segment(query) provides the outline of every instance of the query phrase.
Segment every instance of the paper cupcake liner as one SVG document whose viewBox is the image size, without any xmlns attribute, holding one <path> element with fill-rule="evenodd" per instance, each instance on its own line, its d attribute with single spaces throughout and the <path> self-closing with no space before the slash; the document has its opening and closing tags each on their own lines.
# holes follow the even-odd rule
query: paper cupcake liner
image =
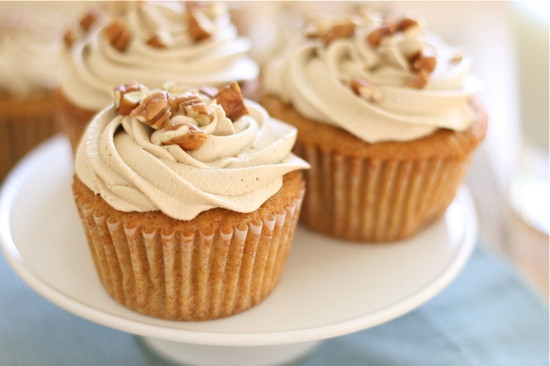
<svg viewBox="0 0 550 366">
<path fill-rule="evenodd" d="M 101 282 L 111 297 L 121 304 L 137 312 L 161 318 L 176 320 L 203 320 L 224 317 L 241 312 L 259 303 L 269 295 L 279 280 L 288 254 L 297 222 L 304 191 L 281 212 L 266 214 L 264 220 L 248 221 L 244 219 L 237 226 L 221 222 L 207 231 L 201 230 L 186 232 L 175 230 L 170 231 L 133 224 L 95 210 L 92 204 L 86 203 L 75 197 L 87 238 L 94 264 Z"/>
<path fill-rule="evenodd" d="M 17 161 L 38 144 L 56 133 L 56 127 L 54 122 L 53 109 L 53 100 L 47 96 L 39 99 L 21 100 L 9 99 L 0 101 L 0 181 L 2 181 Z"/>
<path fill-rule="evenodd" d="M 457 190 L 463 179 L 469 163 L 469 156 L 462 158 L 438 158 L 401 161 L 365 157 L 349 156 L 320 149 L 316 146 L 297 143 L 294 152 L 309 162 L 312 168 L 305 172 L 306 184 L 306 191 L 301 221 L 314 230 L 338 238 L 355 241 L 368 242 L 384 242 L 404 239 L 412 236 L 432 222 L 441 217 L 454 198 Z"/>
<path fill-rule="evenodd" d="M 60 90 L 58 90 L 55 95 L 56 105 L 56 113 L 55 117 L 58 127 L 65 135 L 69 140 L 73 153 L 75 153 L 79 142 L 89 122 L 95 113 L 91 111 L 84 110 L 77 107 L 72 104 L 63 96 Z"/>
</svg>

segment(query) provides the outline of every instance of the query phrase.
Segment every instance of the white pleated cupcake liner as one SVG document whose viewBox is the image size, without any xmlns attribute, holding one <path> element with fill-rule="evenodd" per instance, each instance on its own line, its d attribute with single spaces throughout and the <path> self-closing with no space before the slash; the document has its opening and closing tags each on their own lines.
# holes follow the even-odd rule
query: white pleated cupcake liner
<svg viewBox="0 0 550 366">
<path fill-rule="evenodd" d="M 462 159 L 441 157 L 429 159 L 402 161 L 348 156 L 330 151 L 325 151 L 315 146 L 308 146 L 297 143 L 294 152 L 309 162 L 312 168 L 305 172 L 306 190 L 301 218 L 302 222 L 314 230 L 341 239 L 364 242 L 384 242 L 404 239 L 412 236 L 443 215 L 447 207 L 452 201 L 469 165 L 469 156 Z"/>
<path fill-rule="evenodd" d="M 199 320 L 220 318 L 241 312 L 259 303 L 269 295 L 279 280 L 290 248 L 298 218 L 304 191 L 283 212 L 270 214 L 267 219 L 230 226 L 222 221 L 210 231 L 183 232 L 176 230 L 169 232 L 163 230 L 131 225 L 95 211 L 92 205 L 81 205 L 77 196 L 77 203 L 94 263 L 100 280 L 112 298 L 124 306 L 144 314 L 167 319 L 180 320 Z"/>
</svg>

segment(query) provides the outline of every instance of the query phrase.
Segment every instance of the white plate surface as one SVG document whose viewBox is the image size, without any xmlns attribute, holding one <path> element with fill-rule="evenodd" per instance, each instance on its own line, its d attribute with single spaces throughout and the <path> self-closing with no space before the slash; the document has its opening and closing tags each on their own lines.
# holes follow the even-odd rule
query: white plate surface
<svg viewBox="0 0 550 366">
<path fill-rule="evenodd" d="M 179 322 L 156 319 L 127 310 L 109 297 L 97 278 L 70 190 L 73 168 L 68 145 L 62 137 L 56 137 L 47 142 L 28 156 L 9 177 L 0 194 L 0 237 L 3 249 L 10 264 L 33 289 L 64 309 L 95 322 L 139 335 L 187 343 L 234 346 L 269 345 L 310 341 L 332 337 L 371 327 L 395 318 L 419 306 L 442 290 L 462 269 L 473 249 L 476 232 L 475 212 L 469 193 L 462 188 L 442 219 L 412 239 L 398 243 L 382 245 L 361 245 L 339 241 L 316 234 L 302 227 L 298 228 L 286 268 L 278 287 L 263 303 L 238 315 L 219 320 L 199 322 Z"/>
</svg>

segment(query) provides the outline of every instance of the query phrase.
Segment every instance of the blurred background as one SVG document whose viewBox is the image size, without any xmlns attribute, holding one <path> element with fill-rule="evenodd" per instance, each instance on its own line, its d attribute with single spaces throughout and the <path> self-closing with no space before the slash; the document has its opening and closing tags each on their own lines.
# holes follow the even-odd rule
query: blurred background
<svg viewBox="0 0 550 366">
<path fill-rule="evenodd" d="M 249 37 L 252 43 L 252 57 L 262 64 L 281 48 L 302 27 L 305 20 L 321 16 L 342 18 L 354 13 L 362 6 L 375 10 L 411 15 L 424 21 L 427 27 L 452 45 L 460 46 L 474 57 L 473 71 L 485 82 L 485 89 L 479 96 L 489 112 L 489 128 L 487 138 L 475 156 L 467 181 L 477 206 L 481 243 L 513 263 L 533 287 L 548 298 L 548 235 L 550 216 L 549 161 L 548 157 L 549 115 L 548 73 L 549 67 L 548 29 L 550 14 L 548 1 L 525 0 L 512 2 L 413 2 L 227 2 L 240 33 Z M 58 78 L 63 69 L 59 64 L 58 55 L 63 46 L 63 33 L 94 3 L 90 2 L 0 2 L 0 112 L 6 113 L 4 101 L 8 99 L 35 97 L 55 89 Z M 14 151 L 3 150 L 10 133 L 0 128 L 0 160 L 13 160 Z M 40 48 L 42 57 L 24 57 Z M 30 146 L 18 151 L 15 158 L 22 156 Z M 44 131 L 44 138 L 56 132 Z M 112 6 L 101 1 L 98 6 Z"/>
</svg>

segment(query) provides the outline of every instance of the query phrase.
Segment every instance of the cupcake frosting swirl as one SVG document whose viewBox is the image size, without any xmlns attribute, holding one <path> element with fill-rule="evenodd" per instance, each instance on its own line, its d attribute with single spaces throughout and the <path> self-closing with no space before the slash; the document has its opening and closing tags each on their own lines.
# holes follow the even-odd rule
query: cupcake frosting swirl
<svg viewBox="0 0 550 366">
<path fill-rule="evenodd" d="M 337 126 L 370 143 L 382 141 L 404 141 L 416 139 L 428 135 L 440 127 L 459 131 L 467 129 L 474 119 L 468 103 L 471 96 L 480 90 L 480 82 L 468 73 L 471 63 L 471 59 L 449 46 L 436 36 L 423 30 L 419 23 L 413 20 L 407 29 L 397 30 L 393 28 L 387 35 L 380 31 L 387 26 L 387 21 L 375 15 L 364 15 L 354 19 L 349 25 L 352 31 L 342 36 L 329 37 L 335 28 L 315 31 L 322 36 L 295 42 L 267 65 L 264 80 L 267 91 L 291 103 L 305 117 L 324 123 Z M 419 56 L 435 59 L 435 67 L 427 72 L 413 69 L 414 58 Z M 380 38 L 370 39 L 375 32 L 381 34 Z M 421 76 L 425 77 L 424 83 L 415 84 Z M 354 91 L 353 83 L 359 85 Z"/>
<path fill-rule="evenodd" d="M 63 45 L 61 38 L 64 28 L 72 21 L 71 15 L 75 14 L 79 9 L 77 4 L 62 5 L 55 3 L 30 3 L 20 4 L 7 2 L 0 4 L 0 91 L 12 96 L 23 98 L 32 97 L 51 90 L 58 85 L 62 68 L 57 67 L 61 60 L 60 55 Z"/>
<path fill-rule="evenodd" d="M 160 210 L 172 218 L 189 221 L 201 212 L 218 207 L 238 212 L 253 212 L 282 187 L 282 176 L 291 171 L 309 168 L 308 164 L 291 153 L 296 137 L 296 130 L 291 126 L 270 118 L 265 110 L 254 102 L 246 101 L 246 106 L 249 112 L 233 122 L 226 117 L 224 109 L 216 103 L 210 103 L 209 110 L 213 120 L 201 129 L 208 135 L 203 146 L 189 152 L 174 144 L 161 145 L 159 135 L 170 132 L 156 131 L 136 118 L 117 114 L 115 107 L 111 106 L 100 111 L 89 125 L 77 151 L 76 162 L 76 174 L 83 183 L 117 210 L 142 212 Z M 180 116 L 173 118 L 188 118 Z"/>
<path fill-rule="evenodd" d="M 171 80 L 189 85 L 222 85 L 234 80 L 241 81 L 254 80 L 258 74 L 258 65 L 245 55 L 251 46 L 247 40 L 237 35 L 235 26 L 231 23 L 227 12 L 222 5 L 211 4 L 193 11 L 207 23 L 209 36 L 200 40 L 194 39 L 190 34 L 189 18 L 185 16 L 191 10 L 182 3 L 164 4 L 141 2 L 128 2 L 119 15 L 105 15 L 99 18 L 81 39 L 75 42 L 66 52 L 67 72 L 62 81 L 62 93 L 74 104 L 84 109 L 99 110 L 109 102 L 109 95 L 112 85 L 130 80 L 138 80 L 152 87 L 161 87 L 164 82 Z M 116 18 L 122 19 L 130 37 L 128 47 L 123 51 L 117 50 L 109 41 L 105 35 L 105 29 Z M 160 36 L 162 47 L 155 46 L 148 43 L 154 35 Z"/>
</svg>

